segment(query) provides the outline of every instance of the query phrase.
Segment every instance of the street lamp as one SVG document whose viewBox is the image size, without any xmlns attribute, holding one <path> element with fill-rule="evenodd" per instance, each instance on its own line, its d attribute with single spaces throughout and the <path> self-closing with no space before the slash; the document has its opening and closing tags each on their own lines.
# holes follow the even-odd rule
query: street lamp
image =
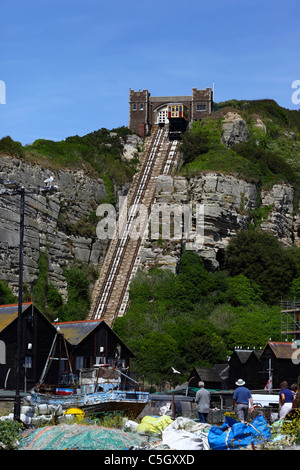
<svg viewBox="0 0 300 470">
<path fill-rule="evenodd" d="M 19 269 L 18 292 L 18 310 L 17 333 L 17 346 L 16 369 L 16 382 L 14 408 L 14 420 L 20 420 L 21 401 L 20 390 L 21 360 L 22 329 L 22 307 L 23 285 L 23 254 L 24 232 L 25 195 L 26 194 L 39 194 L 52 193 L 56 192 L 58 188 L 56 185 L 52 185 L 53 178 L 51 177 L 43 182 L 48 185 L 43 187 L 38 186 L 36 190 L 32 190 L 26 191 L 24 186 L 15 181 L 5 180 L 0 180 L 0 182 L 6 189 L 0 189 L 0 195 L 13 195 L 20 194 L 20 230 L 19 253 Z"/>
</svg>

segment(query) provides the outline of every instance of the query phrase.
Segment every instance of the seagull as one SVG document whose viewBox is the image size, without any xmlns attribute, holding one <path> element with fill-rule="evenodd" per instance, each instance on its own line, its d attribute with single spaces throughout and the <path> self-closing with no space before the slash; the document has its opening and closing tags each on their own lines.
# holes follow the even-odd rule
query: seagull
<svg viewBox="0 0 300 470">
<path fill-rule="evenodd" d="M 51 176 L 43 181 L 45 182 L 43 183 L 47 184 L 51 185 L 51 184 L 53 181 L 53 177 Z"/>
<path fill-rule="evenodd" d="M 171 366 L 173 373 L 181 374 L 182 373 L 178 371 L 173 367 Z"/>
</svg>

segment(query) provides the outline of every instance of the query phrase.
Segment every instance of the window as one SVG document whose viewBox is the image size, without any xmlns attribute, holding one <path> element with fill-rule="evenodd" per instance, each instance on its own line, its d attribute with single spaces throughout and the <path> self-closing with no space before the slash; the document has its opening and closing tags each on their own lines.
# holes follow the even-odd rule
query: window
<svg viewBox="0 0 300 470">
<path fill-rule="evenodd" d="M 67 358 L 61 358 L 60 363 L 60 372 L 66 372 L 68 369 L 68 362 Z"/>
<path fill-rule="evenodd" d="M 98 364 L 106 364 L 106 357 L 102 356 L 97 356 L 95 359 L 95 363 Z"/>
<path fill-rule="evenodd" d="M 132 106 L 133 111 L 134 110 L 137 110 L 137 106 L 135 102 Z"/>
<path fill-rule="evenodd" d="M 76 369 L 82 369 L 83 367 L 83 359 L 85 358 L 81 357 L 76 357 L 75 366 Z"/>
<path fill-rule="evenodd" d="M 32 357 L 30 356 L 25 356 L 25 365 L 24 363 L 25 368 L 32 368 Z"/>
<path fill-rule="evenodd" d="M 140 104 L 140 110 L 144 110 L 144 104 L 142 104 L 144 103 Z"/>
<path fill-rule="evenodd" d="M 197 104 L 197 111 L 206 111 L 206 105 L 204 104 Z"/>
<path fill-rule="evenodd" d="M 0 364 L 6 364 L 6 347 L 4 341 L 1 340 L 0 343 Z"/>
</svg>

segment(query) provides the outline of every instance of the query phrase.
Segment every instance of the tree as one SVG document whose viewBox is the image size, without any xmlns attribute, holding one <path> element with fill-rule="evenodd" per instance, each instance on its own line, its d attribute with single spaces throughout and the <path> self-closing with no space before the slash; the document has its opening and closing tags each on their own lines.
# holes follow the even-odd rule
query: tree
<svg viewBox="0 0 300 470">
<path fill-rule="evenodd" d="M 186 369 L 190 369 L 192 367 L 201 365 L 204 366 L 210 366 L 217 363 L 226 361 L 226 357 L 227 349 L 222 338 L 217 329 L 209 320 L 196 319 L 187 326 L 189 333 L 189 337 L 186 336 L 186 340 L 183 345 L 182 354 L 186 363 Z"/>
<path fill-rule="evenodd" d="M 171 367 L 177 367 L 176 360 L 178 356 L 178 350 L 177 343 L 170 335 L 159 332 L 152 331 L 145 335 L 145 337 L 141 340 L 139 349 L 138 362 L 139 371 L 142 373 L 153 382 L 157 382 L 172 381 L 174 379 Z"/>
<path fill-rule="evenodd" d="M 180 262 L 179 268 L 178 279 L 185 288 L 186 294 L 186 300 L 188 299 L 193 302 L 199 301 L 202 297 L 206 296 L 208 292 L 212 290 L 212 280 L 209 272 L 205 268 L 204 263 L 201 257 L 195 253 L 191 251 L 185 251 L 182 255 Z"/>
<path fill-rule="evenodd" d="M 234 346 L 241 346 L 244 348 L 262 347 L 266 344 L 270 337 L 275 341 L 280 341 L 280 324 L 281 318 L 279 306 L 272 306 L 265 304 L 256 305 L 252 304 L 251 306 L 233 307 L 229 305 L 223 307 L 227 309 L 234 315 L 235 319 L 227 330 L 223 335 L 224 339 L 228 345 L 228 349 L 233 350 Z"/>
<path fill-rule="evenodd" d="M 242 274 L 232 277 L 227 278 L 227 288 L 225 298 L 230 304 L 235 306 L 242 305 L 247 305 L 257 301 L 261 300 L 262 293 L 260 288 L 255 282 L 251 281 L 245 276 Z"/>
<path fill-rule="evenodd" d="M 87 316 L 90 304 L 89 285 L 89 280 L 83 270 L 76 266 L 70 269 L 64 268 L 63 271 L 67 281 L 68 291 L 68 299 L 67 303 L 60 307 L 60 317 L 63 321 L 67 321 L 84 320 Z"/>
<path fill-rule="evenodd" d="M 47 285 L 47 290 L 46 294 L 47 304 L 51 309 L 56 310 L 60 308 L 63 304 L 63 298 L 59 291 L 56 289 L 54 285 L 50 282 L 48 286 Z"/>
<path fill-rule="evenodd" d="M 47 253 L 40 252 L 38 262 L 38 266 L 39 272 L 34 287 L 34 301 L 38 308 L 43 312 L 45 312 L 46 304 L 46 294 L 48 282 L 48 257 Z"/>
<path fill-rule="evenodd" d="M 292 281 L 289 293 L 289 297 L 296 300 L 300 299 L 300 277 L 298 277 L 294 279 Z"/>
<path fill-rule="evenodd" d="M 0 305 L 3 305 L 12 304 L 16 302 L 16 298 L 12 291 L 6 282 L 2 280 L 0 280 Z"/>
<path fill-rule="evenodd" d="M 36 281 L 34 287 L 34 302 L 39 309 L 43 313 L 52 321 L 57 315 L 63 303 L 63 299 L 57 288 L 49 281 L 48 276 L 48 254 L 44 252 L 40 252 L 38 263 L 39 273 Z M 27 287 L 25 294 L 27 290 L 27 297 L 29 293 Z"/>
<path fill-rule="evenodd" d="M 297 272 L 297 265 L 292 255 L 292 251 L 283 247 L 281 243 L 273 236 L 267 233 L 257 229 L 258 230 L 245 230 L 238 233 L 230 242 L 226 251 L 226 259 L 225 263 L 230 275 L 235 276 L 242 274 L 248 278 L 249 280 L 258 284 L 262 292 L 262 299 L 269 303 L 277 303 L 281 297 L 285 295 L 289 289 L 291 283 Z"/>
<path fill-rule="evenodd" d="M 184 133 L 182 140 L 181 150 L 183 157 L 184 163 L 188 163 L 192 162 L 195 158 L 204 153 L 208 152 L 208 139 L 207 132 L 199 126 L 193 126 L 192 131 Z"/>
</svg>

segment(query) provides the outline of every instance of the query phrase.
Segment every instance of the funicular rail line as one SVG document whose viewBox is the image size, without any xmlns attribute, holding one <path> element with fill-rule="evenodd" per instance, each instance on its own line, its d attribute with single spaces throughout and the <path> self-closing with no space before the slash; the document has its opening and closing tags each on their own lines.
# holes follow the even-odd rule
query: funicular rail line
<svg viewBox="0 0 300 470">
<path fill-rule="evenodd" d="M 135 249 L 135 253 L 131 263 L 130 268 L 127 273 L 126 282 L 123 288 L 121 296 L 119 300 L 118 306 L 115 313 L 114 320 L 115 320 L 119 314 L 120 316 L 125 314 L 129 306 L 129 285 L 132 278 L 135 274 L 137 270 L 139 262 L 139 255 L 140 249 L 144 238 L 139 238 Z M 170 174 L 172 170 L 175 163 L 177 145 L 179 141 L 174 141 L 169 147 L 167 155 L 167 159 L 165 160 L 164 165 L 163 174 L 166 175 Z M 149 205 L 148 214 L 149 215 L 151 205 L 154 203 L 155 199 L 155 192 L 153 192 L 151 200 L 151 204 Z"/>
<path fill-rule="evenodd" d="M 118 224 L 105 259 L 97 288 L 95 290 L 92 308 L 90 314 L 90 318 L 95 319 L 103 319 L 111 326 L 118 315 L 123 315 L 126 311 L 128 307 L 128 289 L 130 281 L 136 270 L 138 262 L 138 255 L 141 247 L 142 237 L 135 239 L 130 238 L 130 233 L 138 211 L 138 204 L 142 204 L 146 206 L 149 214 L 150 209 L 155 197 L 156 177 L 162 174 L 169 174 L 173 167 L 175 161 L 176 153 L 177 141 L 169 142 L 166 143 L 166 130 L 163 128 L 158 128 L 154 134 L 143 164 L 137 179 L 132 188 L 132 195 L 129 194 L 128 202 L 130 206 L 129 214 L 126 223 L 119 234 L 120 225 Z M 164 158 L 161 158 L 161 154 L 165 154 Z"/>
<path fill-rule="evenodd" d="M 123 229 L 122 233 L 118 233 L 119 226 L 118 226 L 111 243 L 109 252 L 107 253 L 106 260 L 110 260 L 107 271 L 102 280 L 100 278 L 101 285 L 101 289 L 98 294 L 96 304 L 93 310 L 93 318 L 101 318 L 107 304 L 116 281 L 116 274 L 119 266 L 124 257 L 126 247 L 128 247 L 129 239 L 128 235 L 130 227 L 135 215 L 131 212 L 127 221 L 126 225 Z M 135 205 L 141 202 L 142 197 L 147 187 L 151 175 L 150 171 L 153 164 L 155 155 L 164 134 L 160 128 L 156 132 L 152 140 L 150 150 L 140 171 L 139 178 L 130 201 L 131 207 L 137 207 Z"/>
</svg>

